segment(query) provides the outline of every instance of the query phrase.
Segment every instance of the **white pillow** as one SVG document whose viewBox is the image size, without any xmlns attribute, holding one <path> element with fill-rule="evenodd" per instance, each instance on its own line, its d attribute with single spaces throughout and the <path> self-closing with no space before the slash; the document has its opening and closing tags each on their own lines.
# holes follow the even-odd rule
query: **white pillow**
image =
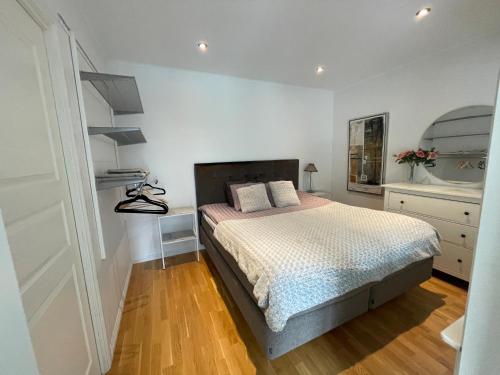
<svg viewBox="0 0 500 375">
<path fill-rule="evenodd" d="M 290 206 L 297 206 L 301 204 L 294 186 L 292 181 L 270 181 L 269 184 L 272 194 L 275 205 L 280 208 Z"/>
<path fill-rule="evenodd" d="M 236 190 L 239 200 L 242 212 L 245 213 L 253 212 L 272 208 L 266 190 L 264 183 L 259 183 L 254 185 L 239 188 Z"/>
</svg>

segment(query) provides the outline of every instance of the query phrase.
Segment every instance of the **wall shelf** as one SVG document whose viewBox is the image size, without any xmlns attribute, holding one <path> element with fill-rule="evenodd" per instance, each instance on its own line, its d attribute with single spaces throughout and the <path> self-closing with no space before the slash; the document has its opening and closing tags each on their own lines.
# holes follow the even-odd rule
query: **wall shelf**
<svg viewBox="0 0 500 375">
<path fill-rule="evenodd" d="M 145 183 L 147 176 L 145 177 L 132 177 L 134 178 L 128 177 L 118 177 L 114 179 L 108 178 L 104 178 L 96 177 L 96 190 L 101 191 L 99 190 L 104 190 L 119 187 L 128 186 L 132 186 L 136 187 L 141 184 Z"/>
<path fill-rule="evenodd" d="M 136 127 L 88 127 L 88 135 L 104 135 L 116 141 L 118 146 L 131 145 L 133 144 L 146 143 L 146 141 L 140 128 Z"/>
<path fill-rule="evenodd" d="M 444 158 L 457 158 L 461 159 L 472 158 L 487 158 L 487 151 L 463 151 L 461 152 L 460 152 L 439 153 L 438 158 Z"/>
<path fill-rule="evenodd" d="M 483 133 L 485 132 L 481 133 L 463 134 L 453 135 L 443 136 L 429 137 L 423 138 L 423 140 L 430 141 L 437 139 L 454 138 L 466 137 L 481 136 L 488 136 L 490 135 L 489 131 L 488 133 Z"/>
<path fill-rule="evenodd" d="M 144 113 L 136 81 L 134 77 L 93 72 L 80 71 L 80 79 L 83 81 L 89 81 L 102 96 L 111 107 L 113 110 L 115 115 L 132 114 Z"/>
</svg>

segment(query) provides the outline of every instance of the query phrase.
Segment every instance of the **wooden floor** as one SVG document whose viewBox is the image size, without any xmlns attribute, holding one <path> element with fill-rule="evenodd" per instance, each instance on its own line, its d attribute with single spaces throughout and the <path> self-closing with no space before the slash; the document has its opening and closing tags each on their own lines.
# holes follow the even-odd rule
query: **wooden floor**
<svg viewBox="0 0 500 375">
<path fill-rule="evenodd" d="M 228 295 L 209 261 L 202 258 L 198 264 L 191 254 L 168 259 L 168 270 L 162 270 L 160 260 L 134 265 L 113 361 L 113 366 L 109 374 L 338 374 L 452 374 L 456 352 L 442 342 L 439 335 L 440 331 L 464 313 L 466 294 L 464 290 L 434 277 L 430 280 L 400 297 L 349 322 L 273 361 L 266 359 L 234 303 Z"/>
</svg>

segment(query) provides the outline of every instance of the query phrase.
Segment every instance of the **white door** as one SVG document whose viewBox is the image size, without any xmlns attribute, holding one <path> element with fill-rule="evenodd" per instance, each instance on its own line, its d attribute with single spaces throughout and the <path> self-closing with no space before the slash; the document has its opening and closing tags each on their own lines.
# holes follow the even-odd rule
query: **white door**
<svg viewBox="0 0 500 375">
<path fill-rule="evenodd" d="M 100 373 L 82 268 L 59 130 L 55 107 L 43 30 L 15 0 L 0 0 L 0 207 L 3 212 L 8 241 L 20 289 L 22 302 L 38 367 L 41 374 L 96 374 Z"/>
</svg>

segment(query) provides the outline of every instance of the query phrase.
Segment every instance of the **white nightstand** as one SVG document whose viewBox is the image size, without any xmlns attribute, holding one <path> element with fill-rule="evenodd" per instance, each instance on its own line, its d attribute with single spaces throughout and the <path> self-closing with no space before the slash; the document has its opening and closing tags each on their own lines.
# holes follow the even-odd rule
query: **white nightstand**
<svg viewBox="0 0 500 375">
<path fill-rule="evenodd" d="M 309 192 L 305 191 L 309 194 L 323 198 L 330 199 L 331 197 L 331 193 L 326 191 L 317 191 Z"/>
<path fill-rule="evenodd" d="M 158 221 L 159 235 L 163 269 L 165 269 L 165 253 L 164 246 L 166 245 L 195 240 L 196 246 L 196 254 L 198 262 L 199 260 L 199 251 L 198 228 L 196 221 L 195 209 L 192 207 L 182 207 L 180 208 L 170 208 L 168 213 L 163 215 L 158 215 Z"/>
</svg>

